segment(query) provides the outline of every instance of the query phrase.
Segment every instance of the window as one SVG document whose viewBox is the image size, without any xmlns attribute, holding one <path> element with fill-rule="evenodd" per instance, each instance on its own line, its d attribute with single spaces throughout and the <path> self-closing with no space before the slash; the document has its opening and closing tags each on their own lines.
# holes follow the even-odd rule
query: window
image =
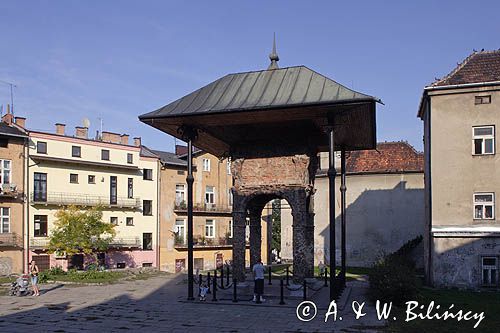
<svg viewBox="0 0 500 333">
<path fill-rule="evenodd" d="M 46 202 L 47 200 L 47 174 L 45 173 L 34 173 L 34 189 L 33 200 L 36 202 Z"/>
<path fill-rule="evenodd" d="M 131 153 L 127 153 L 127 162 L 128 164 L 132 164 L 133 162 L 133 154 Z"/>
<path fill-rule="evenodd" d="M 110 217 L 110 224 L 114 225 L 118 225 L 118 217 Z"/>
<path fill-rule="evenodd" d="M 210 219 L 208 219 L 206 220 L 205 229 L 205 237 L 210 238 L 214 238 L 215 236 L 215 221 Z"/>
<path fill-rule="evenodd" d="M 34 236 L 37 237 L 47 237 L 47 215 L 35 215 L 34 218 Z"/>
<path fill-rule="evenodd" d="M 214 204 L 215 200 L 215 190 L 213 186 L 206 186 L 205 197 L 205 203 L 210 205 Z"/>
<path fill-rule="evenodd" d="M 474 193 L 474 219 L 494 219 L 494 193 Z"/>
<path fill-rule="evenodd" d="M 88 175 L 88 183 L 91 184 L 95 184 L 95 175 Z"/>
<path fill-rule="evenodd" d="M 233 238 L 233 221 L 231 220 L 229 220 L 228 233 L 229 238 Z"/>
<path fill-rule="evenodd" d="M 227 169 L 227 174 L 230 175 L 231 175 L 231 161 L 229 158 L 227 161 L 227 167 L 226 165 Z"/>
<path fill-rule="evenodd" d="M 128 178 L 128 198 L 133 198 L 133 178 Z"/>
<path fill-rule="evenodd" d="M 210 172 L 210 159 L 203 159 L 203 171 L 208 172 Z"/>
<path fill-rule="evenodd" d="M 72 146 L 72 157 L 81 157 L 81 147 L 79 146 Z"/>
<path fill-rule="evenodd" d="M 10 208 L 2 207 L 0 207 L 0 233 L 9 233 L 10 231 Z"/>
<path fill-rule="evenodd" d="M 102 149 L 101 152 L 101 159 L 104 160 L 110 160 L 110 151 L 108 150 Z"/>
<path fill-rule="evenodd" d="M 229 189 L 228 192 L 228 202 L 229 206 L 232 206 L 233 204 L 233 193 L 231 189 Z"/>
<path fill-rule="evenodd" d="M 10 184 L 11 176 L 11 161 L 9 160 L 0 160 L 0 184 L 2 185 L 6 184 Z"/>
<path fill-rule="evenodd" d="M 9 140 L 6 138 L 0 138 L 0 147 L 4 148 L 8 148 L 8 146 Z"/>
<path fill-rule="evenodd" d="M 482 260 L 482 284 L 485 286 L 496 286 L 498 282 L 498 278 L 497 269 L 498 265 L 496 257 L 483 257 Z"/>
<path fill-rule="evenodd" d="M 482 126 L 480 127 L 473 127 L 473 155 L 486 155 L 495 153 L 494 126 Z"/>
<path fill-rule="evenodd" d="M 475 96 L 475 105 L 482 104 L 490 104 L 491 102 L 491 95 L 484 95 L 482 96 Z"/>
<path fill-rule="evenodd" d="M 152 242 L 152 233 L 143 233 L 143 250 L 152 250 L 153 245 Z"/>
<path fill-rule="evenodd" d="M 70 174 L 70 183 L 78 183 L 78 174 Z"/>
<path fill-rule="evenodd" d="M 153 178 L 153 170 L 151 169 L 143 169 L 143 179 L 146 180 L 152 180 Z"/>
<path fill-rule="evenodd" d="M 185 185 L 183 184 L 177 184 L 176 186 L 175 203 L 178 205 L 184 202 L 185 200 Z"/>
<path fill-rule="evenodd" d="M 143 215 L 147 216 L 151 216 L 152 214 L 152 200 L 143 200 Z"/>
<path fill-rule="evenodd" d="M 126 225 L 128 226 L 132 226 L 134 225 L 133 218 L 134 217 L 126 217 Z"/>
<path fill-rule="evenodd" d="M 37 144 L 37 153 L 43 154 L 47 154 L 47 144 L 46 142 L 38 141 Z"/>
<path fill-rule="evenodd" d="M 117 176 L 110 176 L 110 204 L 112 205 L 116 205 L 117 203 Z"/>
<path fill-rule="evenodd" d="M 185 234 L 186 229 L 185 226 L 185 220 L 183 219 L 176 219 L 174 228 L 175 236 L 175 243 L 178 244 L 184 244 L 186 239 Z"/>
</svg>

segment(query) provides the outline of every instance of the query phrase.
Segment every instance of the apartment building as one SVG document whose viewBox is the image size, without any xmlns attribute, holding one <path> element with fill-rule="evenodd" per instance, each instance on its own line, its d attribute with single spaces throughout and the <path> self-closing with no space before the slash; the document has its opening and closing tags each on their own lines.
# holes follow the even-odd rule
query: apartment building
<svg viewBox="0 0 500 333">
<path fill-rule="evenodd" d="M 213 269 L 232 259 L 232 180 L 230 163 L 227 159 L 221 160 L 212 155 L 200 150 L 195 150 L 193 154 L 194 177 L 193 192 L 194 211 L 193 226 L 194 250 L 194 268 L 202 270 Z M 187 169 L 187 151 L 185 146 L 176 146 L 176 153 L 153 151 L 161 158 L 162 167 L 160 173 L 160 189 L 161 193 L 160 212 L 160 270 L 172 272 L 181 272 L 187 267 L 187 189 L 186 181 Z M 263 260 L 267 259 L 267 236 L 262 241 Z M 262 234 L 266 235 L 266 224 L 263 220 L 262 224 L 263 230 Z M 247 249 L 247 258 L 249 258 L 249 249 Z"/>
<path fill-rule="evenodd" d="M 18 117 L 15 118 L 8 108 L 7 113 L 3 115 L 0 124 L 0 275 L 19 274 L 23 272 L 24 268 L 25 245 L 23 241 L 25 230 L 23 222 L 25 214 L 25 183 L 27 144 L 28 136 L 24 128 L 24 118 Z"/>
<path fill-rule="evenodd" d="M 29 131 L 29 211 L 26 222 L 29 234 L 30 258 L 35 259 L 41 269 L 57 266 L 79 268 L 85 267 L 87 258 L 82 255 L 67 256 L 63 253 L 48 255 L 46 250 L 57 211 L 72 204 L 82 209 L 99 205 L 103 210 L 103 220 L 115 225 L 116 235 L 110 249 L 99 257 L 100 261 L 110 268 L 156 267 L 158 262 L 157 238 L 158 234 L 158 201 L 159 159 L 150 151 L 141 145 L 141 138 L 134 138 L 130 145 L 128 135 L 108 132 L 103 132 L 92 140 L 88 135 L 88 127 L 76 127 L 75 135 L 68 135 L 64 124 L 57 123 L 55 133 Z"/>
<path fill-rule="evenodd" d="M 500 176 L 497 169 L 500 164 L 500 159 L 497 153 L 496 126 L 500 124 L 500 51 L 483 51 L 472 53 L 448 75 L 424 88 L 418 114 L 424 125 L 426 222 L 425 245 L 425 259 L 427 280 L 431 285 L 443 287 L 486 288 L 499 288 L 498 274 L 500 255 L 500 229 L 497 210 L 496 199 L 500 191 Z"/>
<path fill-rule="evenodd" d="M 424 233 L 425 212 L 424 205 L 424 156 L 405 141 L 377 143 L 377 150 L 369 150 L 348 152 L 346 162 L 346 264 L 352 267 L 371 267 L 376 260 L 399 249 L 404 243 Z M 314 244 L 315 266 L 321 262 L 329 264 L 329 223 L 328 212 L 329 202 L 327 168 L 328 170 L 328 153 L 320 153 L 320 169 L 317 173 L 315 181 L 314 209 L 315 217 Z M 282 199 L 281 212 L 281 259 L 292 259 L 292 218 L 290 206 Z M 336 259 L 340 262 L 341 249 L 340 214 L 340 177 L 337 177 L 335 186 L 337 190 L 336 205 Z M 418 247 L 413 254 L 418 265 L 422 267 L 423 247 Z M 335 166 L 340 175 L 340 154 L 336 154 Z"/>
</svg>

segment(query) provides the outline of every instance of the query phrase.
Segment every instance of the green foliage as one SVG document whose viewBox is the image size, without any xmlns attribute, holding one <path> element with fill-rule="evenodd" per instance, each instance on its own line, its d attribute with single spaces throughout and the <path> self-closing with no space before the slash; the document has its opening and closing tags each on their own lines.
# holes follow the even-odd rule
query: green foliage
<svg viewBox="0 0 500 333">
<path fill-rule="evenodd" d="M 67 255 L 71 255 L 79 253 L 91 254 L 95 252 L 106 251 L 115 234 L 114 225 L 102 221 L 102 210 L 98 207 L 83 211 L 79 210 L 75 206 L 71 206 L 66 209 L 58 210 L 55 215 L 57 219 L 54 230 L 51 234 L 48 248 L 48 252 L 52 253 L 56 251 L 64 251 Z"/>
<path fill-rule="evenodd" d="M 110 282 L 118 279 L 124 276 L 124 272 L 101 271 L 96 268 L 85 271 L 78 271 L 74 269 L 71 269 L 67 271 L 68 272 L 64 271 L 59 267 L 39 273 L 39 282 L 44 283 L 50 280 L 62 281 L 81 282 Z"/>
<path fill-rule="evenodd" d="M 399 250 L 392 254 L 386 256 L 375 264 L 369 273 L 369 279 L 370 285 L 369 296 L 373 301 L 378 300 L 385 302 L 392 302 L 398 306 L 409 300 L 415 300 L 419 293 L 419 282 L 416 276 L 415 264 L 410 257 L 412 251 L 422 240 L 422 235 L 402 245 Z"/>
<path fill-rule="evenodd" d="M 273 201 L 272 206 L 272 235 L 271 248 L 274 249 L 281 250 L 281 206 L 280 201 L 281 200 L 277 199 Z"/>
</svg>

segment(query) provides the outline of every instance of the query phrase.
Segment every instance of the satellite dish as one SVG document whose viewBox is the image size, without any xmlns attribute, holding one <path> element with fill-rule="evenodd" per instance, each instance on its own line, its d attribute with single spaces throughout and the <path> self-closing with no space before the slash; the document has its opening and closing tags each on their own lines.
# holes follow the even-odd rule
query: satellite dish
<svg viewBox="0 0 500 333">
<path fill-rule="evenodd" d="M 84 118 L 82 121 L 84 127 L 89 128 L 90 126 L 90 120 L 88 118 Z"/>
</svg>

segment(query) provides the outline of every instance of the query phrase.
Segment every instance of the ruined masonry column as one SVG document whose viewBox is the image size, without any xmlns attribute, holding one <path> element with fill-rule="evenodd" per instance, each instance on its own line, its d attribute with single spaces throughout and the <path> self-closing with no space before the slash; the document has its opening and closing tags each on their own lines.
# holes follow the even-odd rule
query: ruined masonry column
<svg viewBox="0 0 500 333">
<path fill-rule="evenodd" d="M 314 271 L 314 243 L 313 224 L 311 227 L 310 222 L 312 217 L 306 208 L 306 202 L 305 193 L 300 193 L 298 200 L 292 204 L 293 228 L 293 270 L 294 280 L 301 281 L 307 277 L 313 277 Z"/>
<path fill-rule="evenodd" d="M 242 211 L 233 211 L 233 246 L 232 250 L 233 256 L 233 260 L 232 264 L 233 270 L 233 277 L 237 279 L 240 283 L 245 281 L 245 252 L 246 248 L 245 235 L 245 231 L 246 212 Z"/>
<path fill-rule="evenodd" d="M 262 211 L 257 209 L 251 209 L 249 218 L 250 220 L 250 268 L 254 267 L 253 266 L 261 256 L 261 239 L 262 241 L 261 232 L 261 215 Z"/>
</svg>

